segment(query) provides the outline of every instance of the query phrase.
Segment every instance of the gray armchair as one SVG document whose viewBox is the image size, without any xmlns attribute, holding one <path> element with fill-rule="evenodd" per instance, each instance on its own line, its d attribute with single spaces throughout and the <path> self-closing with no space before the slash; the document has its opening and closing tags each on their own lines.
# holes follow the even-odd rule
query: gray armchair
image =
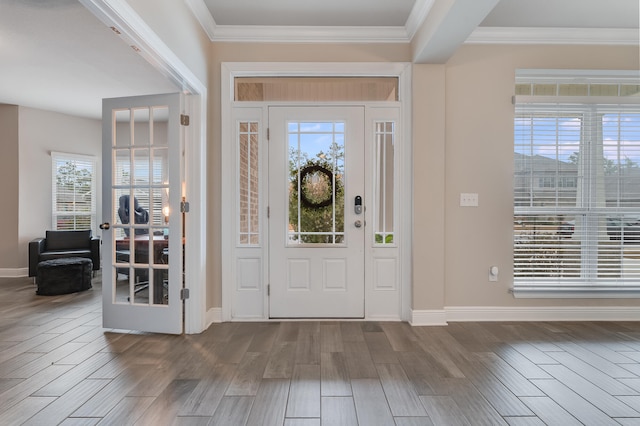
<svg viewBox="0 0 640 426">
<path fill-rule="evenodd" d="M 37 238 L 29 242 L 29 277 L 35 277 L 37 274 L 37 266 L 39 262 L 46 260 L 75 257 L 91 258 L 93 264 L 92 269 L 95 271 L 100 269 L 100 238 L 92 236 L 91 230 L 56 230 L 54 231 L 46 231 L 46 238 Z"/>
</svg>

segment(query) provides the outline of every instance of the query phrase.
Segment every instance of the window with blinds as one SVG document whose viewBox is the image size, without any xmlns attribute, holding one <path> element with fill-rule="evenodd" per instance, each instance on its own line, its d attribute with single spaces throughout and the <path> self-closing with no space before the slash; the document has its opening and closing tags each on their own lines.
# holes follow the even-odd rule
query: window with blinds
<svg viewBox="0 0 640 426">
<path fill-rule="evenodd" d="M 95 229 L 96 219 L 96 184 L 97 162 L 95 157 L 52 152 L 52 228 L 59 230 Z"/>
<path fill-rule="evenodd" d="M 640 106 L 638 97 L 607 98 L 606 102 L 587 96 L 566 98 L 557 95 L 552 103 L 548 97 L 542 100 L 531 96 L 524 99 L 517 96 L 514 127 L 514 293 L 541 292 L 626 292 L 640 289 Z"/>
</svg>

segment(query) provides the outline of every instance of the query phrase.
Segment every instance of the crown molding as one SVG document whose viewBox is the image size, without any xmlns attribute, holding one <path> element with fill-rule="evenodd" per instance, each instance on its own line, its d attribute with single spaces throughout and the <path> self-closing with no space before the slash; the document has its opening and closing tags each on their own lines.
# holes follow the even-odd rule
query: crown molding
<svg viewBox="0 0 640 426">
<path fill-rule="evenodd" d="M 409 43 L 411 38 L 405 26 L 389 27 L 359 27 L 337 26 L 268 26 L 246 25 L 217 25 L 203 0 L 184 0 L 208 36 L 211 41 L 226 42 L 243 42 L 308 43 Z M 416 30 L 426 17 L 434 0 L 416 0 L 409 19 Z"/>
<path fill-rule="evenodd" d="M 387 27 L 281 26 L 229 25 L 217 25 L 203 0 L 185 0 L 211 41 L 228 42 L 323 43 L 410 43 L 414 35 L 424 23 L 436 0 L 416 0 L 405 26 Z M 640 45 L 639 29 L 587 28 L 544 28 L 522 27 L 477 27 L 464 44 L 511 44 L 528 45 L 532 44 L 595 45 Z"/>
<path fill-rule="evenodd" d="M 338 27 L 328 26 L 251 26 L 217 25 L 213 36 L 212 41 L 227 42 L 241 42 L 324 43 L 408 43 L 410 40 L 404 27 L 352 27 L 342 26 Z"/>
<path fill-rule="evenodd" d="M 206 33 L 208 35 L 209 39 L 213 41 L 216 31 L 217 25 L 214 19 L 203 0 L 185 0 L 185 2 L 191 10 L 193 14 L 200 24 L 203 29 Z"/>
<path fill-rule="evenodd" d="M 640 34 L 638 29 L 587 28 L 539 28 L 521 27 L 515 28 L 487 27 L 477 27 L 465 42 L 465 44 L 546 44 L 583 45 L 640 45 Z"/>
</svg>

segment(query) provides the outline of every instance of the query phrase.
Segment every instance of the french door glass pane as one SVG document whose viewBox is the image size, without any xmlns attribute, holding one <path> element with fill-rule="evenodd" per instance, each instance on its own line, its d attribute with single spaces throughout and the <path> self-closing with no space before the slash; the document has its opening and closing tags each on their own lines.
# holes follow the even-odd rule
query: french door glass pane
<svg viewBox="0 0 640 426">
<path fill-rule="evenodd" d="M 168 252 L 169 243 L 168 224 L 171 213 L 169 209 L 168 153 L 166 112 L 164 108 L 140 108 L 116 111 L 114 118 L 117 131 L 113 148 L 113 170 L 112 189 L 114 254 L 114 302 L 125 304 L 160 305 L 167 304 Z"/>
</svg>

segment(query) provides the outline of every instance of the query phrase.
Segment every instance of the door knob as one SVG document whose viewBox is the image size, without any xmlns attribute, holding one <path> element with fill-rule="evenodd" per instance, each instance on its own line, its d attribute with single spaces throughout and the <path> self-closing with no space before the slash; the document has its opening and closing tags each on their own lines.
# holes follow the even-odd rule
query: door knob
<svg viewBox="0 0 640 426">
<path fill-rule="evenodd" d="M 356 228 L 360 228 L 362 225 L 362 221 L 360 220 L 356 220 L 354 223 L 354 224 Z"/>
<path fill-rule="evenodd" d="M 110 229 L 110 223 L 106 222 L 101 224 L 100 223 L 99 228 L 103 230 L 107 230 Z"/>
</svg>

